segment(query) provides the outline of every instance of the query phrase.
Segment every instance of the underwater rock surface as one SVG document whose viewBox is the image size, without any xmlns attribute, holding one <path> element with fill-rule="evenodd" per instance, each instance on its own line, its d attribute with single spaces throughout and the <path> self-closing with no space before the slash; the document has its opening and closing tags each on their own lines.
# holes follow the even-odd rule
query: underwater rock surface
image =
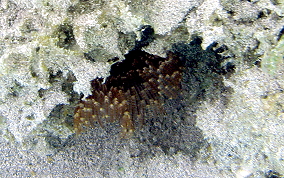
<svg viewBox="0 0 284 178">
<path fill-rule="evenodd" d="M 283 177 L 284 156 L 283 73 L 283 1 L 271 1 L 267 0 L 251 1 L 204 0 L 198 2 L 182 0 L 135 0 L 131 1 L 113 0 L 63 0 L 53 1 L 5 0 L 0 2 L 0 146 L 0 176 L 64 176 L 67 170 L 70 176 L 123 177 L 143 176 L 180 177 Z M 120 136 L 120 125 L 108 123 L 104 128 L 98 126 L 74 137 L 73 121 L 74 109 L 80 100 L 92 94 L 90 81 L 99 78 L 105 79 L 110 75 L 111 67 L 114 63 L 123 61 L 127 53 L 134 49 L 165 58 L 168 51 L 172 51 L 183 61 L 187 71 L 183 73 L 181 85 L 186 92 L 181 93 L 185 99 L 163 103 L 169 117 L 162 121 L 153 117 L 130 139 L 124 141 Z"/>
</svg>

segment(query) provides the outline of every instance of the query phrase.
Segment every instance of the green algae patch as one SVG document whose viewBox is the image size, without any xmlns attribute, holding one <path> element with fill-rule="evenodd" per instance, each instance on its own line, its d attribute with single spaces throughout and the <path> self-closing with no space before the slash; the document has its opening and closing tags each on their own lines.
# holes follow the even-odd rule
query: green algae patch
<svg viewBox="0 0 284 178">
<path fill-rule="evenodd" d="M 262 70 L 273 76 L 274 76 L 278 75 L 281 70 L 283 70 L 284 58 L 284 38 L 282 37 L 279 42 L 277 46 L 271 50 L 265 53 L 263 58 L 262 61 L 262 67 L 261 65 Z"/>
</svg>

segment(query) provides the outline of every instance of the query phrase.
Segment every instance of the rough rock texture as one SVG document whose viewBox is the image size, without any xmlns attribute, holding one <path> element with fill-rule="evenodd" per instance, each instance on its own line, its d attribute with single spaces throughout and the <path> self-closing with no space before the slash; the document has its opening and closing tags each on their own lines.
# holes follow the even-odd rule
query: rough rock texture
<svg viewBox="0 0 284 178">
<path fill-rule="evenodd" d="M 229 106 L 223 107 L 221 102 L 216 102 L 213 105 L 207 102 L 203 102 L 203 108 L 197 112 L 198 118 L 198 127 L 202 129 L 210 141 L 214 159 L 218 158 L 218 165 L 225 169 L 230 165 L 230 169 L 238 176 L 243 177 L 243 175 L 258 176 L 262 170 L 274 169 L 283 172 L 283 151 L 284 147 L 283 140 L 284 133 L 283 132 L 284 127 L 283 122 L 284 115 L 283 110 L 283 99 L 284 95 L 283 90 L 283 78 L 276 80 L 264 73 L 256 67 L 240 72 L 240 73 L 225 81 L 225 84 L 233 88 L 234 92 L 230 98 Z"/>
<path fill-rule="evenodd" d="M 114 0 L 38 0 L 34 1 L 24 0 L 2 0 L 0 5 L 0 159 L 1 177 L 55 176 L 87 177 L 172 177 L 284 177 L 284 147 L 283 143 L 284 131 L 283 85 L 284 77 L 283 57 L 284 51 L 283 25 L 284 5 L 283 0 L 208 0 L 200 1 L 178 0 L 134 0 L 130 1 Z M 117 57 L 122 60 L 127 52 L 135 48 L 141 48 L 149 53 L 165 57 L 168 49 L 180 54 L 182 58 L 189 60 L 186 86 L 187 94 L 184 109 L 172 108 L 178 104 L 168 103 L 167 107 L 174 119 L 166 123 L 159 123 L 152 119 L 148 124 L 165 124 L 159 128 L 167 129 L 170 122 L 171 136 L 160 130 L 141 130 L 140 136 L 126 140 L 121 139 L 115 125 L 103 128 L 98 127 L 75 138 L 72 123 L 74 108 L 81 97 L 87 97 L 90 93 L 90 81 L 98 77 L 106 78 L 109 74 L 110 66 Z M 202 40 L 189 44 L 196 36 L 200 36 Z M 148 31 L 149 25 L 155 32 Z"/>
</svg>

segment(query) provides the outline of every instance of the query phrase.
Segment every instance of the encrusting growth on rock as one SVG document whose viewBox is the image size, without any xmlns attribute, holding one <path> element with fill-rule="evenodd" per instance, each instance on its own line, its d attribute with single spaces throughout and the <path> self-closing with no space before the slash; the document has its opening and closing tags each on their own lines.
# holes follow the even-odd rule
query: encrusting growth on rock
<svg viewBox="0 0 284 178">
<path fill-rule="evenodd" d="M 122 62 L 118 62 L 112 65 L 109 78 L 108 77 L 103 84 L 103 79 L 98 78 L 91 81 L 92 89 L 92 94 L 85 99 L 80 101 L 75 111 L 74 120 L 74 127 L 76 132 L 81 133 L 84 127 L 94 126 L 97 123 L 103 127 L 106 122 L 119 122 L 122 128 L 122 134 L 128 134 L 133 132 L 135 128 L 142 126 L 146 119 L 153 117 L 157 117 L 162 118 L 165 114 L 163 106 L 165 99 L 174 99 L 179 95 L 181 87 L 182 71 L 182 66 L 178 57 L 171 52 L 168 52 L 166 59 L 140 50 L 133 50 L 127 54 Z"/>
</svg>

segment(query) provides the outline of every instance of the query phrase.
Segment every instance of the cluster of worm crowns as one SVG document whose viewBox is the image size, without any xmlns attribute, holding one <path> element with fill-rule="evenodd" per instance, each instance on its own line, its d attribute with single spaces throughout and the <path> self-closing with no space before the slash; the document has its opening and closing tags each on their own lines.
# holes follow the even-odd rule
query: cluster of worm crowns
<svg viewBox="0 0 284 178">
<path fill-rule="evenodd" d="M 92 93 L 93 94 L 80 101 L 75 111 L 74 120 L 74 128 L 77 133 L 81 133 L 84 128 L 98 124 L 103 127 L 108 122 L 118 122 L 122 128 L 122 134 L 130 134 L 137 128 L 141 128 L 147 119 L 151 117 L 161 117 L 165 116 L 164 105 L 165 101 L 169 99 L 175 99 L 179 94 L 181 89 L 182 69 L 179 58 L 171 52 L 168 52 L 167 57 L 165 58 L 150 54 L 140 50 L 134 50 L 125 55 L 125 60 L 116 63 L 112 65 L 109 78 L 108 76 L 104 83 L 102 78 L 97 78 L 91 81 Z"/>
</svg>

